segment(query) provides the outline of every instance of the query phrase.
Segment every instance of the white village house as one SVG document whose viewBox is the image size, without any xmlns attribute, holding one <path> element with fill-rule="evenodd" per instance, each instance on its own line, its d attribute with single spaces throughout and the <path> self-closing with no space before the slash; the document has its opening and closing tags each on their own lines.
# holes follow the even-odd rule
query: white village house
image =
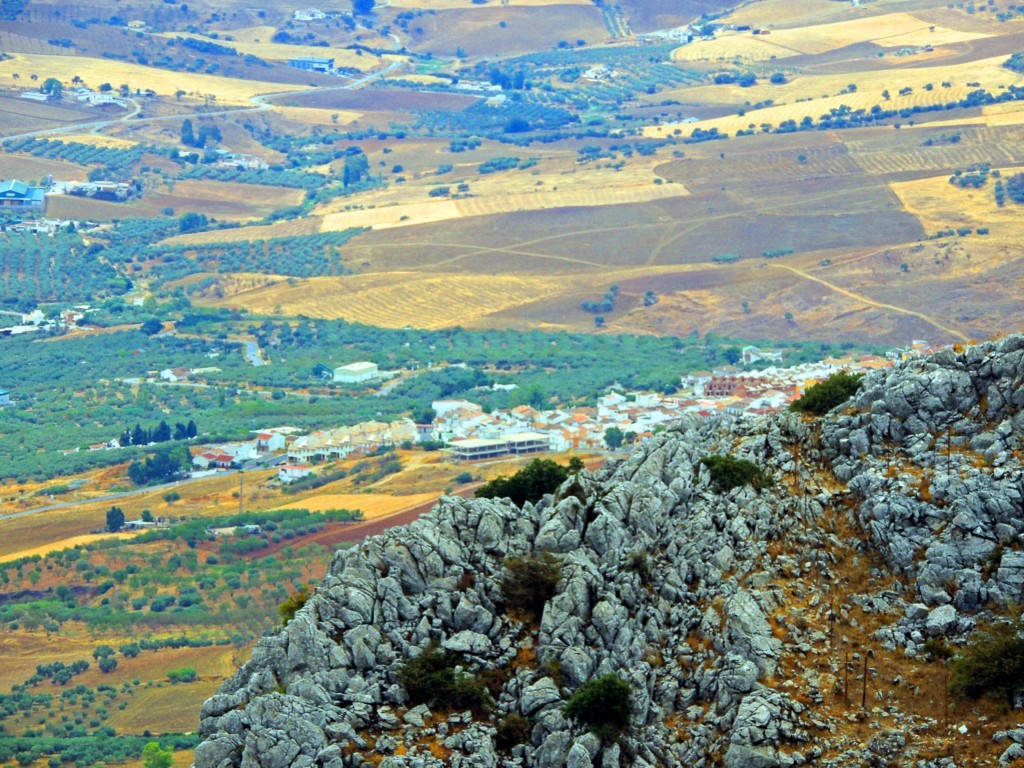
<svg viewBox="0 0 1024 768">
<path fill-rule="evenodd" d="M 370 362 L 361 361 L 342 366 L 334 369 L 333 381 L 335 382 L 351 384 L 362 383 L 376 380 L 380 378 L 380 372 L 377 364 Z"/>
</svg>

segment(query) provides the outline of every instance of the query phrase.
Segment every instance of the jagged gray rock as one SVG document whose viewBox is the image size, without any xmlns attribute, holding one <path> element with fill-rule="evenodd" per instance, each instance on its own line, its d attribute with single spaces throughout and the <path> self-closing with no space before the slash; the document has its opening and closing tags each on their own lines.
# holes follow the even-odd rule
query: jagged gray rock
<svg viewBox="0 0 1024 768">
<path fill-rule="evenodd" d="M 352 768 L 375 750 L 389 768 L 433 768 L 444 765 L 478 768 L 612 768 L 703 765 L 717 753 L 729 768 L 884 763 L 908 748 L 900 733 L 881 733 L 867 745 L 833 745 L 837 757 L 825 762 L 808 733 L 831 731 L 785 690 L 795 688 L 817 702 L 837 686 L 838 666 L 771 683 L 786 657 L 811 657 L 831 639 L 827 624 L 847 620 L 852 603 L 887 622 L 876 636 L 887 646 L 918 654 L 928 636 L 961 638 L 975 626 L 975 612 L 1019 600 L 1024 594 L 1024 537 L 1024 482 L 1019 461 L 1024 393 L 1024 340 L 1016 338 L 944 353 L 871 374 L 851 403 L 812 427 L 794 415 L 713 422 L 688 419 L 596 476 L 586 472 L 568 480 L 555 495 L 519 509 L 506 500 L 444 499 L 423 519 L 336 553 L 324 583 L 288 626 L 260 641 L 251 659 L 202 706 L 197 768 L 306 766 Z M 457 712 L 446 718 L 408 700 L 395 675 L 401 664 L 434 644 L 459 654 L 465 669 L 503 670 L 490 718 Z M 824 507 L 848 502 L 868 541 L 909 584 L 832 607 L 812 585 L 831 576 L 827 544 L 840 542 L 820 525 Z M 631 684 L 632 725 L 618 743 L 603 742 L 566 719 L 562 706 L 580 685 L 604 674 L 617 674 Z M 562 563 L 561 583 L 531 632 L 503 610 L 500 585 L 505 559 L 552 551 Z M 791 478 L 802 494 L 795 499 L 784 484 L 758 492 L 748 487 L 715 494 L 702 455 L 727 452 Z M 499 753 L 495 722 L 511 713 L 531 718 L 527 742 Z M 811 628 L 789 611 L 778 582 L 795 583 L 821 623 Z M 848 490 L 819 488 L 802 461 L 827 462 Z M 450 754 L 442 762 L 423 745 L 431 740 Z M 788 553 L 772 553 L 770 544 L 786 540 Z M 526 650 L 537 663 L 516 660 Z"/>
</svg>

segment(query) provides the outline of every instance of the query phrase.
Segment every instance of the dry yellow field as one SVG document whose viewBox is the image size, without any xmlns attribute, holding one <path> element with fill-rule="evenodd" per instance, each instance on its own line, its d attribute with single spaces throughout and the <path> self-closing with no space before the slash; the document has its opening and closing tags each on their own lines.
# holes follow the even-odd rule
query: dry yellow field
<svg viewBox="0 0 1024 768">
<path fill-rule="evenodd" d="M 213 41 L 208 36 L 184 32 L 166 32 L 156 36 L 171 38 L 184 37 L 202 40 L 233 48 L 243 55 L 250 54 L 271 61 L 285 61 L 291 58 L 309 57 L 320 58 L 334 58 L 337 67 L 343 67 L 369 72 L 382 66 L 382 58 L 378 55 L 367 53 L 360 55 L 354 50 L 313 46 L 307 46 L 255 41 L 251 39 L 246 41 L 241 40 L 229 41 L 222 38 Z"/>
<path fill-rule="evenodd" d="M 741 6 L 727 17 L 727 22 L 758 27 L 772 27 L 805 26 L 811 23 L 824 23 L 863 13 L 863 11 L 855 8 L 846 3 L 834 2 L 821 2 L 821 0 L 761 0 Z M 900 0 L 879 0 L 871 5 L 874 9 L 900 5 Z"/>
<path fill-rule="evenodd" d="M 208 243 L 243 242 L 258 239 L 267 239 L 279 237 L 292 237 L 321 232 L 321 219 L 314 217 L 301 219 L 278 222 L 274 224 L 189 234 L 172 237 L 160 242 L 171 245 L 188 244 L 195 245 Z"/>
<path fill-rule="evenodd" d="M 221 77 L 203 74 L 174 72 L 121 61 L 83 57 L 75 57 L 73 71 L 89 85 L 95 87 L 107 81 L 115 86 L 126 82 L 133 91 L 137 88 L 151 89 L 161 96 L 172 96 L 179 88 L 195 95 L 213 95 L 222 103 L 247 103 L 252 96 L 286 90 L 305 90 L 305 86 L 285 86 L 281 84 Z M 22 81 L 14 81 L 13 74 L 17 73 L 24 77 L 29 74 L 37 74 L 44 79 L 52 74 L 62 77 L 67 71 L 68 57 L 30 54 L 17 54 L 0 63 L 0 86 L 20 85 Z"/>
<path fill-rule="evenodd" d="M 838 49 L 858 42 L 873 42 L 884 47 L 912 47 L 937 46 L 985 38 L 988 34 L 952 29 L 932 24 L 909 14 L 890 14 L 884 16 L 774 31 L 768 36 L 746 33 L 722 34 L 713 40 L 700 40 L 675 50 L 672 55 L 675 60 L 690 61 L 730 61 L 735 60 L 764 61 L 774 58 L 781 59 L 800 54 L 815 54 Z"/>
<path fill-rule="evenodd" d="M 90 534 L 75 536 L 6 554 L 0 556 L 0 563 L 6 562 L 24 557 L 30 557 L 36 555 L 45 556 L 51 553 L 91 543 L 97 541 L 115 538 L 119 539 L 132 538 L 139 533 L 126 532 L 113 534 Z"/>
<path fill-rule="evenodd" d="M 363 113 L 354 111 L 284 106 L 274 104 L 274 112 L 288 119 L 309 125 L 347 125 L 357 121 L 363 117 Z"/>
<path fill-rule="evenodd" d="M 561 290 L 560 281 L 553 276 L 533 277 L 476 275 L 454 276 L 428 276 L 418 272 L 360 275 L 337 278 L 313 278 L 290 285 L 285 281 L 220 301 L 219 305 L 244 307 L 252 311 L 271 313 L 278 306 L 285 314 L 303 314 L 310 317 L 335 318 L 393 328 L 412 327 L 434 329 L 470 324 L 488 315 L 558 294 Z"/>
<path fill-rule="evenodd" d="M 323 231 L 339 231 L 350 227 L 365 226 L 381 229 L 408 226 L 467 217 L 571 207 L 587 207 L 646 202 L 689 195 L 687 188 L 679 183 L 654 183 L 657 176 L 653 168 L 662 160 L 635 162 L 618 171 L 592 166 L 579 167 L 557 154 L 545 159 L 544 170 L 534 174 L 515 171 L 465 177 L 470 187 L 469 196 L 456 199 L 428 198 L 428 190 L 438 182 L 427 180 L 331 201 L 315 209 L 314 214 L 323 216 Z M 345 210 L 356 205 L 364 206 L 357 210 Z"/>
<path fill-rule="evenodd" d="M 756 36 L 748 34 L 723 34 L 712 40 L 700 40 L 676 49 L 672 54 L 672 58 L 677 61 L 731 61 L 735 60 L 758 61 L 766 61 L 774 58 L 779 59 L 799 55 L 799 51 L 789 48 L 777 43 L 770 37 Z"/>
<path fill-rule="evenodd" d="M 854 110 L 869 109 L 878 103 L 888 109 L 928 105 L 961 100 L 977 87 L 966 84 L 975 81 L 983 88 L 994 92 L 1002 86 L 1020 85 L 1024 80 L 1021 76 L 1001 66 L 1004 57 L 996 57 L 958 66 L 941 66 L 901 69 L 896 73 L 881 71 L 834 75 L 810 75 L 794 78 L 790 83 L 775 86 L 764 83 L 745 89 L 735 86 L 704 86 L 687 90 L 687 98 L 712 103 L 732 103 L 775 99 L 776 105 L 738 115 L 710 119 L 691 125 L 666 124 L 644 128 L 645 136 L 664 136 L 679 128 L 687 135 L 696 127 L 704 129 L 716 128 L 729 133 L 766 123 L 776 126 L 786 120 L 800 121 L 807 115 L 816 120 L 833 109 L 846 106 Z M 857 85 L 856 92 L 822 97 L 826 94 L 835 94 L 851 83 Z M 912 93 L 901 97 L 897 92 L 904 87 L 913 88 Z M 886 102 L 881 94 L 887 89 L 891 98 Z M 952 87 L 942 88 L 942 82 L 950 82 Z M 929 84 L 934 88 L 929 91 L 924 87 Z M 677 97 L 682 91 L 673 92 Z"/>
<path fill-rule="evenodd" d="M 139 142 L 118 137 L 96 134 L 83 133 L 83 134 L 69 134 L 61 134 L 61 140 L 67 142 L 73 142 L 98 146 L 114 148 L 130 148 L 138 145 Z"/>
<path fill-rule="evenodd" d="M 908 13 L 892 13 L 879 16 L 873 16 L 797 28 L 771 31 L 770 42 L 807 54 L 818 54 L 863 42 L 874 42 L 882 46 L 899 45 L 928 45 L 929 28 L 933 25 Z M 940 36 L 936 42 L 955 42 L 987 36 L 982 34 L 952 30 L 940 30 L 937 26 L 935 34 Z M 906 42 L 899 39 L 919 40 L 922 42 Z"/>
<path fill-rule="evenodd" d="M 670 183 L 658 185 L 649 182 L 647 186 L 578 189 L 574 190 L 540 190 L 528 192 L 476 196 L 462 199 L 392 205 L 363 210 L 324 214 L 322 231 L 340 231 L 351 227 L 366 226 L 381 229 L 415 225 L 459 218 L 569 207 L 590 207 L 643 202 L 683 196 L 689 194 L 683 185 Z"/>
<path fill-rule="evenodd" d="M 1004 207 L 1000 207 L 995 203 L 992 180 L 979 189 L 963 189 L 949 183 L 949 174 L 893 184 L 891 188 L 901 201 L 906 210 L 919 219 L 927 232 L 954 227 L 990 227 L 991 238 L 1003 241 L 1008 238 L 1018 240 L 1024 235 L 1024 225 L 1018 205 L 1008 200 Z M 1002 170 L 1004 176 L 1019 172 L 1019 168 Z"/>
<path fill-rule="evenodd" d="M 399 496 L 380 494 L 328 494 L 315 496 L 280 506 L 275 509 L 306 509 L 312 512 L 321 512 L 340 509 L 361 510 L 366 520 L 371 520 L 387 516 L 399 511 L 436 499 L 437 493 L 421 493 Z"/>
</svg>

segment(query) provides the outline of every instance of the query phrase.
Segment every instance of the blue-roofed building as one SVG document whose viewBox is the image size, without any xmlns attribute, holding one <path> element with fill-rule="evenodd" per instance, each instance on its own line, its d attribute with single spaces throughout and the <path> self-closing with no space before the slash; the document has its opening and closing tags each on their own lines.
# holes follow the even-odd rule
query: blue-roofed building
<svg viewBox="0 0 1024 768">
<path fill-rule="evenodd" d="M 41 187 L 31 187 L 19 180 L 11 180 L 4 182 L 0 182 L 0 208 L 34 209 L 45 210 L 45 189 Z"/>
<path fill-rule="evenodd" d="M 8 390 L 0 389 L 0 407 L 6 406 L 12 404 Z"/>
</svg>

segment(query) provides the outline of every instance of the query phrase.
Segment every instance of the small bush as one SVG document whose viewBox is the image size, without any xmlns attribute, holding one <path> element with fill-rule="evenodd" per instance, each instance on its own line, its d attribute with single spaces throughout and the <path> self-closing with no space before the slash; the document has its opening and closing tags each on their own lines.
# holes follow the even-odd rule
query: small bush
<svg viewBox="0 0 1024 768">
<path fill-rule="evenodd" d="M 614 739 L 628 728 L 631 709 L 631 691 L 628 683 L 616 675 L 610 674 L 588 682 L 580 687 L 565 706 L 564 711 L 567 716 L 603 738 Z"/>
<path fill-rule="evenodd" d="M 470 710 L 479 715 L 486 713 L 491 701 L 487 689 L 481 681 L 455 670 L 459 663 L 459 655 L 453 652 L 439 649 L 436 645 L 432 645 L 418 656 L 405 661 L 397 671 L 397 680 L 405 689 L 412 705 L 425 704 L 431 708 Z"/>
<path fill-rule="evenodd" d="M 168 671 L 167 676 L 168 680 L 172 683 L 187 682 L 193 682 L 197 677 L 197 673 L 195 669 L 191 667 L 182 667 L 180 668 Z"/>
<path fill-rule="evenodd" d="M 861 384 L 863 376 L 840 371 L 832 375 L 827 379 L 808 388 L 801 398 L 791 404 L 790 409 L 798 412 L 821 416 L 850 399 L 857 391 Z"/>
<path fill-rule="evenodd" d="M 529 743 L 532 724 L 526 717 L 516 713 L 510 713 L 496 723 L 497 739 L 497 747 L 499 751 L 507 752 L 517 745 Z"/>
<path fill-rule="evenodd" d="M 303 589 L 289 597 L 278 606 L 278 609 L 282 619 L 282 625 L 287 625 L 294 617 L 297 611 L 304 606 L 311 596 L 308 587 L 304 587 Z"/>
<path fill-rule="evenodd" d="M 509 558 L 505 563 L 505 572 L 499 585 L 507 609 L 521 610 L 539 618 L 543 611 L 545 604 L 555 595 L 561 575 L 561 563 L 549 553 L 544 553 L 538 558 Z"/>
<path fill-rule="evenodd" d="M 699 463 L 709 469 L 713 488 L 716 493 L 725 493 L 737 487 L 750 485 L 757 490 L 760 490 L 774 486 L 774 478 L 752 462 L 744 459 L 737 459 L 728 455 L 712 454 L 702 458 Z"/>
<path fill-rule="evenodd" d="M 1021 628 L 1019 623 L 1003 623 L 975 633 L 968 643 L 952 661 L 952 673 L 949 686 L 953 700 L 976 699 L 990 694 L 1011 701 L 1014 694 L 1024 689 L 1024 640 L 1019 633 Z"/>
</svg>

